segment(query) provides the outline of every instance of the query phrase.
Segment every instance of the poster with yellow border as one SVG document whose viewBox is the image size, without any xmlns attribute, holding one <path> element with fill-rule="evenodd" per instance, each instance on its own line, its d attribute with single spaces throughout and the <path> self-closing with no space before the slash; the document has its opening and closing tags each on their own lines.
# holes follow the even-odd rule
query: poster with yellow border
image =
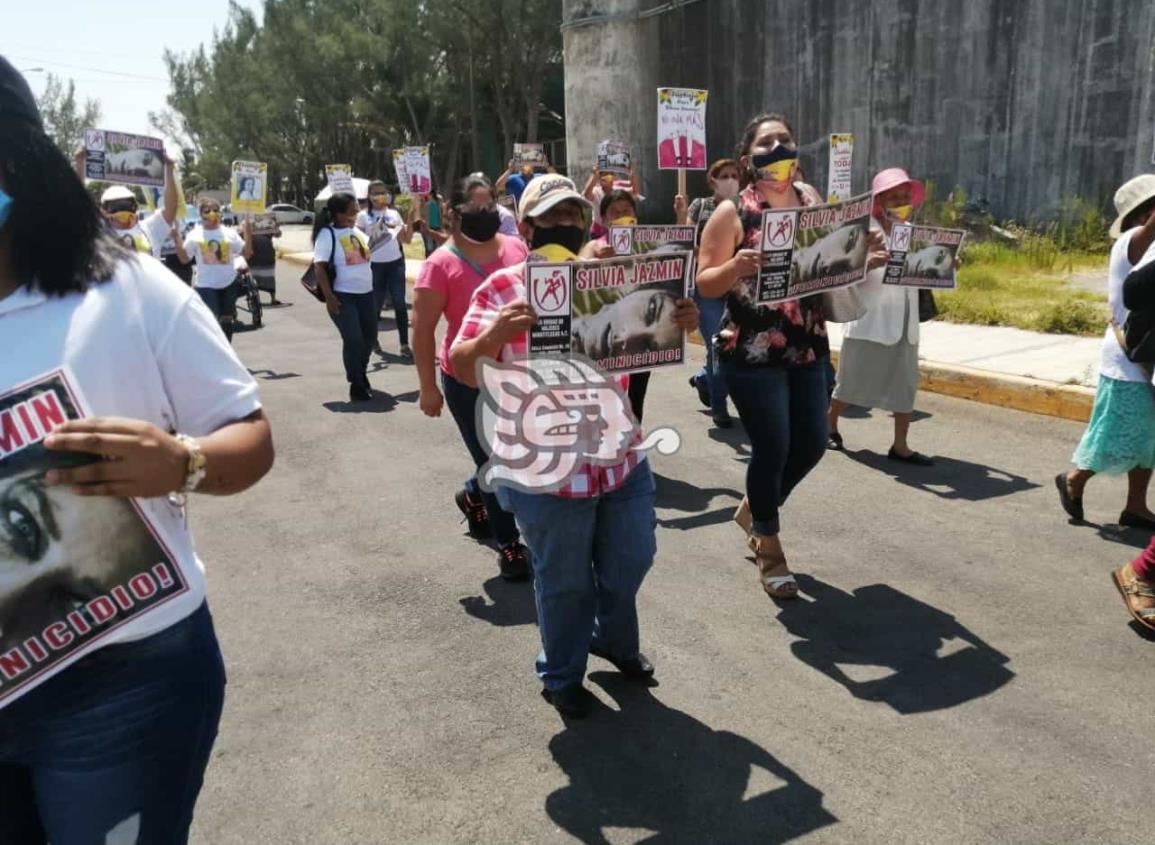
<svg viewBox="0 0 1155 845">
<path fill-rule="evenodd" d="M 238 214 L 260 214 L 265 211 L 267 194 L 267 164 L 263 162 L 243 161 L 234 161 L 232 165 L 231 204 L 233 211 Z"/>
</svg>

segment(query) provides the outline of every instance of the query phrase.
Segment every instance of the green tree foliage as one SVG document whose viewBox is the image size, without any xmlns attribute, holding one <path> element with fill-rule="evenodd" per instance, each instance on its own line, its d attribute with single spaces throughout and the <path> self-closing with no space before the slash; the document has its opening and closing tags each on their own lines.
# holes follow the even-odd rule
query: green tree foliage
<svg viewBox="0 0 1155 845">
<path fill-rule="evenodd" d="M 322 186 L 324 163 L 349 163 L 356 174 L 394 179 L 391 150 L 407 144 L 431 143 L 435 179 L 442 185 L 471 169 L 501 170 L 515 141 L 539 139 L 542 118 L 563 110 L 561 103 L 542 103 L 543 95 L 560 95 L 561 51 L 561 0 L 266 0 L 263 25 L 246 9 L 233 5 L 229 21 L 209 45 L 190 55 L 166 55 L 171 84 L 170 111 L 152 116 L 154 125 L 192 150 L 197 176 L 207 185 L 224 185 L 232 159 L 249 158 L 268 162 L 272 195 L 302 204 Z M 562 133 L 551 124 L 549 140 Z"/>
<path fill-rule="evenodd" d="M 71 158 L 74 151 L 83 143 L 84 129 L 96 127 L 100 120 L 101 113 L 99 101 L 90 99 L 81 104 L 77 101 L 74 82 L 70 79 L 65 83 L 61 78 L 49 73 L 47 79 L 45 89 L 38 103 L 42 118 L 49 135 L 60 149 Z"/>
</svg>

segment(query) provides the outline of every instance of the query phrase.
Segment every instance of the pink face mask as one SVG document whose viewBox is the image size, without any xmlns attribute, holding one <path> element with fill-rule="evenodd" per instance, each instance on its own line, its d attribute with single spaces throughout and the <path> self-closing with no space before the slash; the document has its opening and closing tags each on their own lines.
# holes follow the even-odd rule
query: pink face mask
<svg viewBox="0 0 1155 845">
<path fill-rule="evenodd" d="M 734 197 L 739 192 L 739 183 L 738 178 L 728 177 L 714 180 L 715 190 L 718 195 L 724 199 L 728 199 Z"/>
</svg>

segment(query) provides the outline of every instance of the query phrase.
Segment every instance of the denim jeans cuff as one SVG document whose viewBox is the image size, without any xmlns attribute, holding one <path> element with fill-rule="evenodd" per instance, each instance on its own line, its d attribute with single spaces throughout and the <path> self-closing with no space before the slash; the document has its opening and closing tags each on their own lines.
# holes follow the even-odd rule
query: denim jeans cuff
<svg viewBox="0 0 1155 845">
<path fill-rule="evenodd" d="M 754 520 L 751 524 L 751 533 L 760 536 L 776 536 L 780 530 L 779 520 L 776 518 L 766 520 Z"/>
</svg>

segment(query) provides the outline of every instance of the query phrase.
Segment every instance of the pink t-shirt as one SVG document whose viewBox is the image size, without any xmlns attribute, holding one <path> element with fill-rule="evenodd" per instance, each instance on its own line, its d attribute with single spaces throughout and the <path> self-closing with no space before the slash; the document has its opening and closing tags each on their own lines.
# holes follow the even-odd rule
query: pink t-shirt
<svg viewBox="0 0 1155 845">
<path fill-rule="evenodd" d="M 439 248 L 424 262 L 415 287 L 431 289 L 441 294 L 445 300 L 444 315 L 448 325 L 439 354 L 439 362 L 442 370 L 448 375 L 453 376 L 449 355 L 450 345 L 458 333 L 474 292 L 491 274 L 524 261 L 528 254 L 528 249 L 522 239 L 499 235 L 501 249 L 496 261 L 481 265 L 484 277 L 446 247 Z"/>
</svg>

